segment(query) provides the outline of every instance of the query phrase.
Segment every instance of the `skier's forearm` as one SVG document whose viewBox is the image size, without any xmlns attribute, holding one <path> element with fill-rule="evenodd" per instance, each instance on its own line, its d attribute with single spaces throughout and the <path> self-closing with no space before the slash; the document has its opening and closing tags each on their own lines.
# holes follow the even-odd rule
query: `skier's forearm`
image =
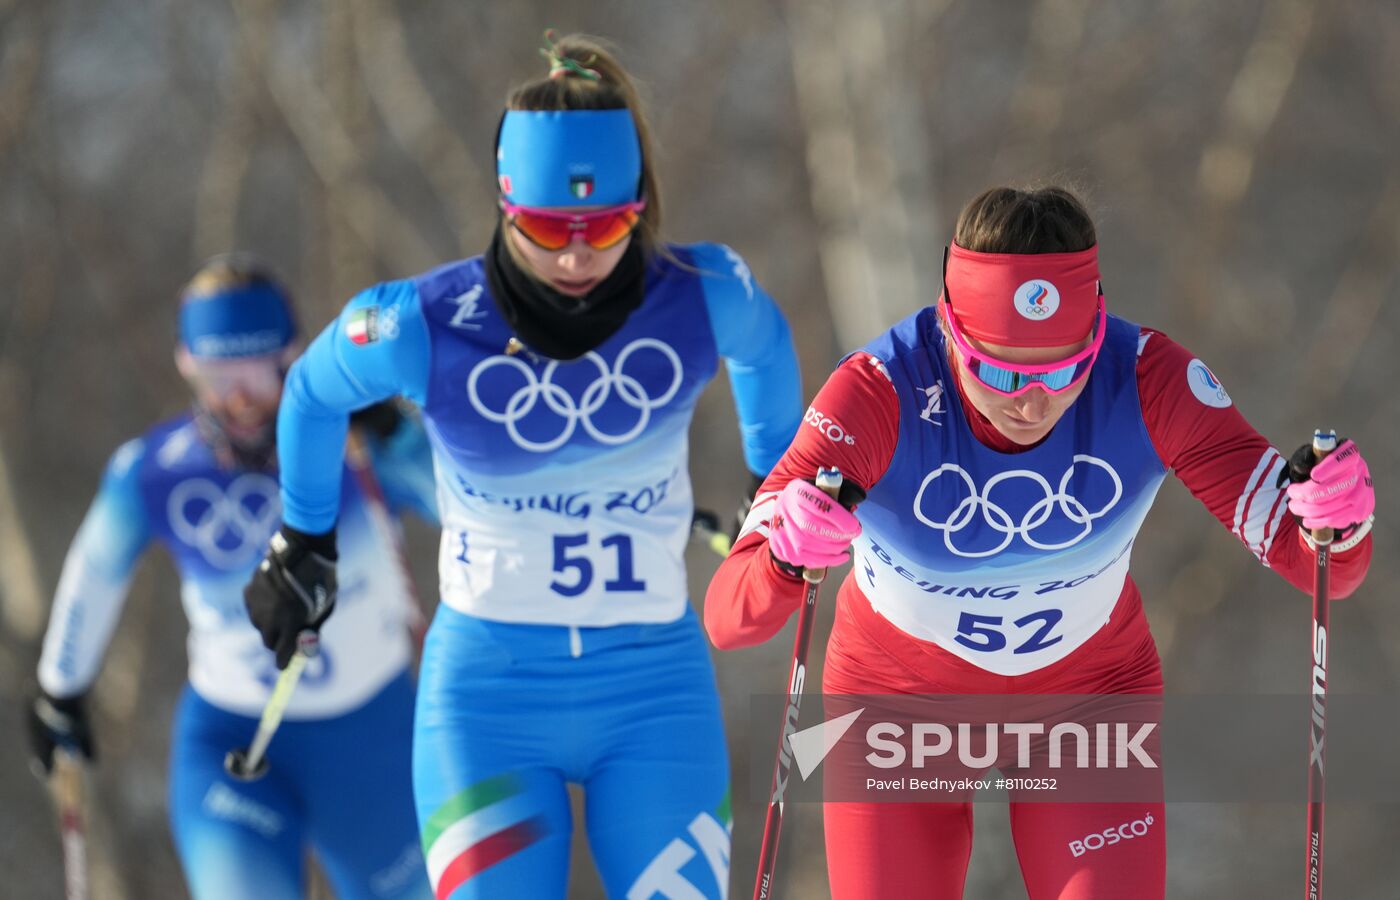
<svg viewBox="0 0 1400 900">
<path fill-rule="evenodd" d="M 718 352 L 725 360 L 740 427 L 745 462 L 752 473 L 766 476 L 789 446 L 801 422 L 803 410 L 799 366 L 788 323 L 772 298 L 762 289 L 737 253 L 721 244 L 699 244 L 693 248 L 696 266 L 702 271 L 706 305 Z"/>
<path fill-rule="evenodd" d="M 769 551 L 767 536 L 778 495 L 792 479 L 812 480 L 820 468 L 836 467 L 849 482 L 866 490 L 880 480 L 889 464 L 897 438 L 899 418 L 898 403 L 888 376 L 864 354 L 857 354 L 838 367 L 809 407 L 805 424 L 759 490 L 734 550 L 718 571 L 707 592 L 705 619 L 713 643 L 723 649 L 759 644 L 777 632 L 803 601 L 803 581 L 778 569 Z"/>
<path fill-rule="evenodd" d="M 44 691 L 52 697 L 72 697 L 86 692 L 96 678 L 128 594 L 130 574 L 115 581 L 71 555 L 64 567 L 52 610 L 38 669 L 38 681 Z"/>
<path fill-rule="evenodd" d="M 341 473 L 340 466 L 325 465 L 325 460 L 340 460 L 348 432 L 349 412 L 336 410 L 319 401 L 308 386 L 308 360 L 305 356 L 295 364 L 288 376 L 278 419 L 278 453 L 281 472 L 281 492 L 284 522 L 294 528 L 310 534 L 322 534 L 334 527 L 339 509 Z"/>
<path fill-rule="evenodd" d="M 772 469 L 792 441 L 801 423 L 803 410 L 799 368 L 788 325 L 775 305 L 765 297 L 753 331 L 761 350 L 745 358 L 727 357 L 726 366 L 738 417 L 745 461 L 750 471 L 763 476 Z"/>
<path fill-rule="evenodd" d="M 411 282 L 393 282 L 376 286 L 355 297 L 338 318 L 322 331 L 288 372 L 278 419 L 278 446 L 284 521 L 300 531 L 322 535 L 334 526 L 339 505 L 340 467 L 325 464 L 343 457 L 350 413 L 399 394 L 424 404 L 431 350 L 415 287 Z"/>
<path fill-rule="evenodd" d="M 704 615 L 706 630 L 715 646 L 722 650 L 736 649 L 762 643 L 778 632 L 802 603 L 803 581 L 778 569 L 771 559 L 766 539 L 752 533 L 740 541 L 716 573 L 706 593 Z"/>
<path fill-rule="evenodd" d="M 1296 519 L 1288 512 L 1287 497 L 1277 478 L 1288 460 L 1248 423 L 1224 393 L 1211 394 L 1201 386 L 1202 366 L 1189 352 L 1159 332 L 1149 332 L 1138 365 L 1139 394 L 1149 435 L 1163 462 L 1203 504 L 1253 554 L 1305 594 L 1312 591 L 1315 554 L 1303 541 Z M 1334 600 L 1348 596 L 1364 579 L 1371 556 L 1370 535 L 1355 547 L 1332 555 L 1331 595 Z"/>
<path fill-rule="evenodd" d="M 770 471 L 794 437 L 802 419 L 801 389 L 797 371 L 796 358 L 789 343 L 781 358 L 756 365 L 745 365 L 733 362 L 726 363 L 737 412 L 745 462 L 751 472 L 761 476 Z M 786 324 L 782 331 L 786 339 Z"/>
<path fill-rule="evenodd" d="M 136 563 L 150 540 L 150 528 L 137 486 L 138 472 L 145 450 L 143 442 L 133 440 L 118 450 L 110 460 L 100 488 L 69 549 L 57 587 L 38 670 L 39 685 L 52 697 L 70 697 L 85 692 L 95 680 L 125 602 Z"/>
</svg>

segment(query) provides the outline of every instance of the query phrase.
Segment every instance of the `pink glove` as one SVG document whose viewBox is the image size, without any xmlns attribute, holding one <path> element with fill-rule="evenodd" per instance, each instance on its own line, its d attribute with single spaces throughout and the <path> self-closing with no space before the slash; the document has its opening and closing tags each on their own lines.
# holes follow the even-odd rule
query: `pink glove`
<svg viewBox="0 0 1400 900">
<path fill-rule="evenodd" d="M 802 480 L 792 480 L 779 493 L 771 521 L 769 540 L 770 551 L 777 560 L 790 566 L 809 568 L 829 567 L 841 564 L 849 558 L 846 551 L 853 539 L 861 533 L 861 527 L 854 515 L 814 485 Z"/>
<path fill-rule="evenodd" d="M 1368 527 L 1375 508 L 1375 494 L 1368 466 L 1351 440 L 1346 440 L 1322 461 L 1312 467 L 1309 480 L 1291 484 L 1287 488 L 1290 512 L 1302 519 L 1304 528 L 1334 528 L 1339 539 L 1354 537 L 1346 531 L 1354 526 Z"/>
</svg>

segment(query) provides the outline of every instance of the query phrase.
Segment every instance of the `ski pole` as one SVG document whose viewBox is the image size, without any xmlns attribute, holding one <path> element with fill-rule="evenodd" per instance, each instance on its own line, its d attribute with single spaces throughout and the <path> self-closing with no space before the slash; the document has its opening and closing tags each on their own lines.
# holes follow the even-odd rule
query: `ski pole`
<svg viewBox="0 0 1400 900">
<path fill-rule="evenodd" d="M 1335 540 L 1332 528 L 1316 528 L 1310 532 L 1316 547 L 1313 596 L 1312 687 L 1312 719 L 1308 784 L 1307 845 L 1305 900 L 1322 900 L 1324 803 L 1325 774 L 1324 765 L 1325 713 L 1327 681 L 1327 639 L 1329 596 L 1329 545 Z M 1315 431 L 1312 447 L 1314 463 L 1320 462 L 1337 447 L 1336 432 L 1319 430 Z"/>
<path fill-rule="evenodd" d="M 356 429 L 351 428 L 347 442 L 347 462 L 367 503 L 368 513 L 379 536 L 392 549 L 406 591 L 404 599 L 407 610 L 407 622 L 416 660 L 420 660 L 427 629 L 427 620 L 418 599 L 419 593 L 409 565 L 406 551 L 400 534 L 390 519 L 387 501 L 374 471 L 364 439 Z"/>
<path fill-rule="evenodd" d="M 319 636 L 314 630 L 306 629 L 298 635 L 296 651 L 277 679 L 272 692 L 262 712 L 252 744 L 246 749 L 232 749 L 226 755 L 223 766 L 229 775 L 240 781 L 254 781 L 266 774 L 268 767 L 265 752 L 280 724 L 293 692 L 308 661 L 319 653 Z"/>
<path fill-rule="evenodd" d="M 728 534 L 721 530 L 720 520 L 717 514 L 712 511 L 696 508 L 693 513 L 692 528 L 692 535 L 700 539 L 714 552 L 721 557 L 727 557 L 731 547 L 731 542 Z"/>
<path fill-rule="evenodd" d="M 805 669 L 814 619 L 814 613 L 820 586 L 827 573 L 825 568 L 804 569 L 805 592 L 803 604 L 800 608 L 789 680 L 789 692 L 777 749 L 770 798 L 765 821 L 753 900 L 770 900 L 773 896 L 773 887 L 784 806 L 784 795 L 791 771 L 792 757 L 788 738 L 796 730 L 805 678 Z M 838 496 L 843 478 L 838 469 L 818 469 L 815 485 L 835 500 Z"/>
<path fill-rule="evenodd" d="M 88 873 L 86 857 L 84 767 L 81 757 L 73 750 L 64 746 L 57 746 L 54 751 L 51 780 L 51 786 L 59 821 L 63 859 L 65 900 L 88 900 Z"/>
</svg>

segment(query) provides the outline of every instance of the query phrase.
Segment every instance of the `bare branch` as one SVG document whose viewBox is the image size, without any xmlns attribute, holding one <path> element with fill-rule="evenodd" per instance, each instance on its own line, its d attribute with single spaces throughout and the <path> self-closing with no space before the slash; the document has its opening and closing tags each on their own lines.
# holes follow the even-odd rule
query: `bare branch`
<svg viewBox="0 0 1400 900">
<path fill-rule="evenodd" d="M 472 155 L 435 104 L 413 61 L 399 16 L 393 6 L 383 0 L 361 0 L 354 5 L 354 33 L 357 55 L 365 76 L 363 82 L 393 137 L 404 147 L 452 213 L 457 233 L 459 251 L 464 255 L 474 252 L 477 236 L 468 226 L 490 208 L 489 183 L 472 160 Z"/>
</svg>

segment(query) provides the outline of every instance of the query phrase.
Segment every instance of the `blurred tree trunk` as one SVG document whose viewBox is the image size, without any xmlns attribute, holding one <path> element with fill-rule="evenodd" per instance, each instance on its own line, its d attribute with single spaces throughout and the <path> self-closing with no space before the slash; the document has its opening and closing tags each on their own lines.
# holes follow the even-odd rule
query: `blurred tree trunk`
<svg viewBox="0 0 1400 900">
<path fill-rule="evenodd" d="M 834 0 L 790 0 L 785 7 L 790 33 L 792 65 L 805 146 L 811 206 L 819 228 L 819 254 L 838 342 L 843 351 L 855 348 L 913 310 L 934 301 L 940 280 L 938 247 L 945 227 L 935 203 L 932 174 L 937 164 L 917 80 L 909 77 L 945 4 L 905 0 L 881 5 L 878 16 L 865 6 Z"/>
</svg>

